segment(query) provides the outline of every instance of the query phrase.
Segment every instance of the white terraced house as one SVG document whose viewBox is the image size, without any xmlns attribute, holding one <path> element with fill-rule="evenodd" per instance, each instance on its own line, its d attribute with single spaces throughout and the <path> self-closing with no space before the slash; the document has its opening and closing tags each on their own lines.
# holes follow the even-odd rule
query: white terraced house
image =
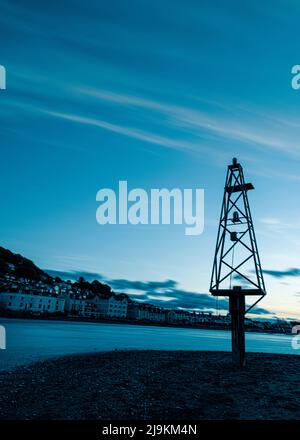
<svg viewBox="0 0 300 440">
<path fill-rule="evenodd" d="M 65 299 L 51 296 L 41 295 L 36 295 L 27 293 L 17 292 L 2 292 L 0 295 L 0 306 L 6 310 L 15 311 L 26 311 L 34 313 L 57 313 L 59 312 L 64 313 L 65 303 Z"/>
<path fill-rule="evenodd" d="M 157 322 L 165 322 L 166 318 L 166 315 L 165 310 L 158 307 L 156 307 L 150 304 L 131 303 L 128 308 L 128 317 L 131 318 L 138 320 L 143 320 Z"/>
<path fill-rule="evenodd" d="M 108 298 L 104 298 L 100 296 L 96 295 L 93 301 L 96 304 L 101 315 L 104 316 L 123 318 L 127 318 L 127 310 L 128 302 L 126 298 L 112 296 Z"/>
<path fill-rule="evenodd" d="M 73 298 L 69 296 L 67 296 L 65 302 L 65 311 L 71 315 L 83 315 L 84 313 L 85 305 L 85 301 L 87 300 L 80 298 Z"/>
</svg>

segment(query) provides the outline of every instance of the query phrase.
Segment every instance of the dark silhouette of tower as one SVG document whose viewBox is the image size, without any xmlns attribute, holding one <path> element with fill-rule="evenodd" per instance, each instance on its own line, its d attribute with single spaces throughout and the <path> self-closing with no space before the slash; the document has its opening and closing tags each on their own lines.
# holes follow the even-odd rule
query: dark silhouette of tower
<svg viewBox="0 0 300 440">
<path fill-rule="evenodd" d="M 266 295 L 265 287 L 249 204 L 247 192 L 254 189 L 252 183 L 245 183 L 242 167 L 235 157 L 228 167 L 226 179 L 214 260 L 210 288 L 210 292 L 215 296 L 229 296 L 229 310 L 231 315 L 232 329 L 232 351 L 234 363 L 240 366 L 245 366 L 245 345 L 244 316 L 251 309 Z M 251 296 L 256 299 L 253 304 L 246 309 L 245 296 Z"/>
</svg>

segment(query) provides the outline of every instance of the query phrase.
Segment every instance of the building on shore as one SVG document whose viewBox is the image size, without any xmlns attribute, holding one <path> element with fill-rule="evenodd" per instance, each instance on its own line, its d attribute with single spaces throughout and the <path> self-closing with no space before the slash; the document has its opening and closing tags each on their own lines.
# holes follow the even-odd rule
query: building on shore
<svg viewBox="0 0 300 440">
<path fill-rule="evenodd" d="M 17 312 L 28 312 L 41 314 L 46 313 L 64 313 L 65 307 L 65 299 L 63 298 L 46 295 L 25 293 L 23 292 L 0 292 L 0 307 L 8 311 Z"/>
<path fill-rule="evenodd" d="M 85 300 L 84 302 L 84 306 L 82 314 L 83 317 L 90 319 L 100 319 L 101 317 L 101 313 L 99 309 L 95 303 L 93 301 Z"/>
<path fill-rule="evenodd" d="M 97 307 L 101 316 L 105 317 L 118 318 L 127 318 L 127 311 L 128 303 L 127 296 L 121 294 L 119 295 L 113 295 L 108 297 L 104 297 L 100 295 L 96 295 L 92 301 Z"/>
<path fill-rule="evenodd" d="M 185 310 L 177 309 L 175 310 L 168 310 L 167 313 L 167 322 L 172 323 L 176 323 L 174 322 L 181 323 L 189 323 L 190 321 L 190 319 L 191 313 Z"/>
<path fill-rule="evenodd" d="M 127 318 L 127 307 L 128 301 L 126 295 L 117 295 L 103 296 L 98 294 L 94 295 L 89 292 L 86 292 L 86 297 L 74 295 L 73 293 L 66 296 L 66 304 L 65 309 L 67 314 L 73 316 L 80 316 L 86 318 L 99 319 L 104 317 L 113 318 Z"/>
<path fill-rule="evenodd" d="M 85 299 L 79 298 L 75 298 L 71 295 L 67 295 L 65 299 L 65 311 L 68 315 L 75 316 L 83 316 L 84 312 L 85 304 Z"/>
<path fill-rule="evenodd" d="M 163 308 L 156 307 L 150 304 L 144 303 L 132 302 L 128 304 L 128 318 L 135 320 L 140 320 L 156 322 L 166 322 L 166 312 Z"/>
</svg>

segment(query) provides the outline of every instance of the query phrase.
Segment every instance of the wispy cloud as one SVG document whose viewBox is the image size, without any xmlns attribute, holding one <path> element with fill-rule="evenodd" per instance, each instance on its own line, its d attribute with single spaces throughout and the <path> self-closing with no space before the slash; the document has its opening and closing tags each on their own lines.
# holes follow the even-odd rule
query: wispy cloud
<svg viewBox="0 0 300 440">
<path fill-rule="evenodd" d="M 246 117 L 248 112 L 241 113 L 241 108 L 237 117 L 228 117 L 229 107 L 213 101 L 207 103 L 214 109 L 219 108 L 223 110 L 221 113 L 214 111 L 214 116 L 209 112 L 202 111 L 189 107 L 170 104 L 165 102 L 146 99 L 141 97 L 112 92 L 107 90 L 78 87 L 74 89 L 79 93 L 121 106 L 134 107 L 160 112 L 164 117 L 168 121 L 178 128 L 180 127 L 185 128 L 189 127 L 193 129 L 195 134 L 199 134 L 199 130 L 202 132 L 207 131 L 220 137 L 224 137 L 230 140 L 240 141 L 252 144 L 253 147 L 262 146 L 278 150 L 295 155 L 300 155 L 300 148 L 298 143 L 284 133 L 283 136 L 280 129 L 283 123 L 280 119 L 273 118 L 272 121 L 267 124 L 269 118 L 266 112 L 266 115 L 260 114 L 260 123 L 264 122 L 264 126 L 257 124 L 257 114 L 255 124 L 253 120 Z M 278 129 L 277 136 L 273 133 Z"/>
<path fill-rule="evenodd" d="M 203 109 L 201 100 L 196 103 L 192 101 L 187 105 L 178 105 L 162 100 L 149 99 L 141 96 L 118 93 L 113 91 L 73 85 L 64 84 L 59 86 L 64 92 L 66 97 L 65 110 L 71 108 L 86 108 L 87 101 L 90 104 L 87 111 L 79 114 L 68 111 L 56 111 L 56 109 L 43 108 L 41 104 L 37 105 L 15 101 L 14 105 L 32 111 L 86 126 L 94 127 L 154 145 L 181 151 L 200 152 L 215 156 L 226 155 L 226 142 L 240 143 L 249 146 L 253 151 L 266 149 L 270 151 L 274 150 L 300 159 L 300 148 L 296 140 L 300 134 L 300 127 L 295 126 L 292 133 L 288 130 L 282 130 L 283 122 L 279 119 L 271 119 L 263 114 L 249 116 L 249 111 L 243 111 L 238 105 L 234 112 L 234 105 L 229 106 L 215 101 L 203 100 Z M 136 117 L 140 117 L 143 110 L 143 117 L 150 127 L 153 117 L 155 111 L 155 128 L 147 129 L 141 128 L 140 120 L 134 119 L 130 125 L 124 123 L 122 118 L 118 123 L 94 117 L 98 107 L 101 109 L 104 103 L 117 107 L 117 115 L 122 116 L 122 110 L 127 111 L 134 109 Z M 273 176 L 277 171 L 266 169 L 260 164 L 264 175 L 269 173 Z M 299 180 L 298 175 L 289 173 L 287 177 L 291 180 Z M 254 155 L 248 154 L 248 160 L 256 162 Z M 257 168 L 255 173 L 261 172 Z M 168 135 L 164 134 L 167 128 Z M 223 146 L 220 142 L 224 142 Z"/>
<path fill-rule="evenodd" d="M 296 268 L 289 268 L 291 269 L 283 270 L 284 271 L 276 270 L 263 270 L 263 273 L 267 275 L 269 275 L 276 278 L 295 277 L 296 277 L 300 276 L 300 269 Z"/>
<path fill-rule="evenodd" d="M 285 236 L 286 240 L 294 244 L 300 242 L 297 238 L 298 231 L 300 230 L 300 222 L 296 220 L 293 222 L 284 220 L 274 217 L 266 217 L 260 219 L 260 223 L 264 225 L 267 233 L 278 235 Z"/>
<path fill-rule="evenodd" d="M 183 140 L 176 140 L 141 130 L 111 123 L 103 120 L 95 119 L 67 113 L 63 113 L 48 111 L 44 111 L 49 115 L 81 124 L 88 125 L 96 127 L 116 133 L 145 142 L 170 148 L 181 150 L 186 150 L 197 151 L 194 144 Z"/>
<path fill-rule="evenodd" d="M 265 217 L 267 218 L 263 218 L 260 220 L 261 222 L 262 223 L 269 226 L 274 226 L 281 225 L 282 223 L 279 219 L 271 217 Z"/>
</svg>

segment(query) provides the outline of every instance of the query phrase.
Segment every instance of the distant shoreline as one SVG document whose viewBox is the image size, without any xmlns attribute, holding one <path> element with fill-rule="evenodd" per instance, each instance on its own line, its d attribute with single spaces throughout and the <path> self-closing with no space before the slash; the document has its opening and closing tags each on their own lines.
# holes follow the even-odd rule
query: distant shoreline
<svg viewBox="0 0 300 440">
<path fill-rule="evenodd" d="M 179 420 L 278 419 L 283 420 L 300 419 L 300 377 L 297 373 L 299 364 L 298 356 L 255 353 L 247 353 L 247 367 L 241 371 L 232 365 L 231 354 L 226 352 L 168 351 L 114 351 L 94 354 L 68 356 L 45 361 L 17 368 L 13 371 L 0 373 L 0 416 L 2 420 L 38 419 L 51 420 L 56 419 L 81 420 L 92 419 L 115 420 Z"/>
<path fill-rule="evenodd" d="M 4 314 L 0 313 L 0 318 L 17 319 L 31 320 L 54 321 L 79 322 L 88 322 L 97 324 L 97 323 L 101 324 L 105 323 L 110 324 L 122 324 L 144 326 L 164 327 L 175 328 L 187 328 L 203 330 L 218 330 L 231 331 L 231 326 L 217 325 L 209 325 L 209 326 L 201 324 L 175 324 L 164 322 L 157 322 L 142 320 L 116 319 L 118 318 L 111 319 L 105 318 L 99 319 L 95 319 L 61 316 L 47 316 L 39 315 L 39 316 L 19 314 Z M 246 326 L 246 332 L 253 333 L 257 333 L 286 335 L 290 335 L 290 333 L 282 332 L 277 332 L 270 330 L 269 331 L 264 329 L 260 330 L 256 328 L 255 329 L 247 328 Z"/>
</svg>

